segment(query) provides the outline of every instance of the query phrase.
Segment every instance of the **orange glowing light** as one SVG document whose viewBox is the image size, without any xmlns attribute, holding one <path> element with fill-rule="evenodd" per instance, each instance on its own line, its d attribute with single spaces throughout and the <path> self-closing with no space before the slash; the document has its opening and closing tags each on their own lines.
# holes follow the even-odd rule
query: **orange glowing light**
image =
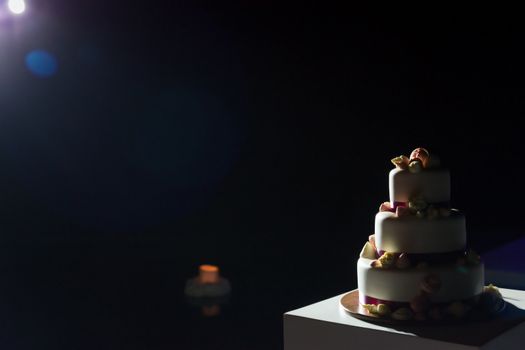
<svg viewBox="0 0 525 350">
<path fill-rule="evenodd" d="M 204 264 L 206 265 L 200 265 L 199 270 L 199 276 L 198 278 L 200 283 L 207 284 L 214 284 L 219 282 L 219 268 L 216 266 L 212 265 L 208 265 Z"/>
</svg>

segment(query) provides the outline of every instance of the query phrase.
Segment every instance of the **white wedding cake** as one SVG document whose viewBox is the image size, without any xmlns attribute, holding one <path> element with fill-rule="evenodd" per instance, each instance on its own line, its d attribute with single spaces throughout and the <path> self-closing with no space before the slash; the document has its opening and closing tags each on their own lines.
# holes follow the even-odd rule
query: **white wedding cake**
<svg viewBox="0 0 525 350">
<path fill-rule="evenodd" d="M 478 303 L 480 295 L 489 288 L 484 286 L 484 267 L 478 255 L 467 248 L 467 236 L 464 216 L 459 210 L 450 208 L 450 172 L 441 166 L 437 158 L 431 155 L 423 148 L 416 148 L 409 157 L 401 156 L 391 159 L 396 167 L 389 174 L 390 201 L 383 203 L 375 217 L 375 230 L 362 250 L 357 265 L 359 302 L 369 312 L 380 316 L 403 320 L 440 319 L 444 317 L 463 317 Z"/>
</svg>

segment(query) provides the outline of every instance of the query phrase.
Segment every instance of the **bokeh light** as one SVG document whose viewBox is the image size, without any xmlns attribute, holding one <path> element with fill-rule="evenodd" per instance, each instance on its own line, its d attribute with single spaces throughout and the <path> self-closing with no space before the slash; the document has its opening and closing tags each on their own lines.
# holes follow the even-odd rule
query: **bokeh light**
<svg viewBox="0 0 525 350">
<path fill-rule="evenodd" d="M 24 0 L 9 0 L 7 4 L 8 7 L 10 11 L 14 14 L 18 15 L 24 13 L 26 9 L 26 4 Z"/>
<path fill-rule="evenodd" d="M 28 69 L 34 74 L 39 77 L 45 78 L 53 76 L 57 72 L 58 68 L 58 64 L 56 58 L 50 53 L 46 51 L 42 50 L 35 50 L 27 54 L 25 61 Z"/>
</svg>

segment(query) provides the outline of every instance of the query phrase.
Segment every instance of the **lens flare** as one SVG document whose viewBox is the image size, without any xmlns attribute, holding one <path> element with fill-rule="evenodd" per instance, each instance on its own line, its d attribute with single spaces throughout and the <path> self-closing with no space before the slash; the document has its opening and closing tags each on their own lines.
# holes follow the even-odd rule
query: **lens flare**
<svg viewBox="0 0 525 350">
<path fill-rule="evenodd" d="M 18 15 L 24 13 L 26 9 L 26 4 L 24 0 L 9 0 L 7 4 L 10 11 L 14 14 Z"/>
<path fill-rule="evenodd" d="M 27 68 L 35 75 L 42 78 L 47 78 L 55 75 L 58 69 L 58 63 L 55 57 L 50 53 L 46 51 L 42 50 L 35 50 L 28 53 L 25 60 Z"/>
</svg>

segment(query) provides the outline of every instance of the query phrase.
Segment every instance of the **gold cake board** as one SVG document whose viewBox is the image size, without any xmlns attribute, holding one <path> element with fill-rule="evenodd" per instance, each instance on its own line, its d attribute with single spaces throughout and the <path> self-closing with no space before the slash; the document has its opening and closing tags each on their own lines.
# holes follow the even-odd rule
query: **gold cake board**
<svg viewBox="0 0 525 350">
<path fill-rule="evenodd" d="M 494 315 L 477 315 L 473 317 L 457 318 L 459 319 L 449 318 L 438 320 L 427 319 L 425 320 L 400 320 L 389 317 L 384 317 L 371 313 L 360 304 L 359 299 L 359 290 L 354 290 L 348 293 L 347 293 L 340 299 L 340 303 L 344 310 L 354 317 L 366 321 L 376 323 L 396 325 L 421 325 L 452 324 L 462 323 L 483 322 L 491 321 L 497 319 L 500 314 L 504 311 L 506 303 L 504 301 Z"/>
</svg>

